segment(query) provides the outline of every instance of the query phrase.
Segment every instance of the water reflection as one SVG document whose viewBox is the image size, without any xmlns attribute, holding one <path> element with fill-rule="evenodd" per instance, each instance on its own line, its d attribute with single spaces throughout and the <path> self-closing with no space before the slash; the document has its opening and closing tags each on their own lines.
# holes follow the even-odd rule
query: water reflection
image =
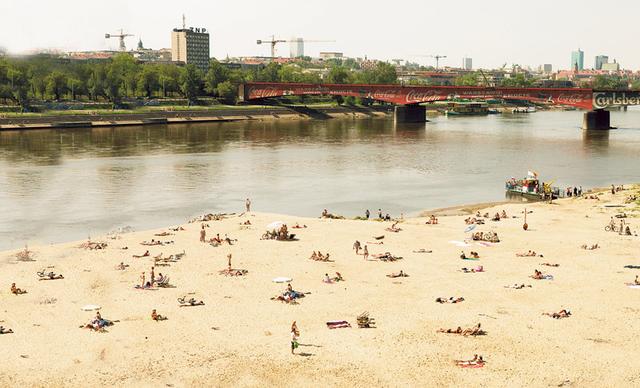
<svg viewBox="0 0 640 388">
<path fill-rule="evenodd" d="M 428 208 L 503 199 L 503 179 L 534 169 L 559 185 L 601 186 L 614 182 L 639 181 L 639 172 L 634 163 L 640 143 L 639 111 L 612 114 L 612 122 L 622 130 L 582 132 L 579 128 L 581 112 L 540 112 L 528 115 L 493 115 L 486 117 L 437 117 L 426 123 L 403 125 L 389 119 L 262 122 L 258 121 L 142 127 L 0 132 L 0 249 L 31 243 L 67 240 L 104 232 L 116 226 L 131 225 L 138 229 L 162 226 L 179 222 L 204 211 L 232 211 L 241 209 L 244 198 L 250 195 L 257 210 L 302 215 L 317 215 L 320 209 L 327 208 L 336 213 L 355 215 L 366 209 L 383 208 L 385 212 L 410 214 Z"/>
</svg>

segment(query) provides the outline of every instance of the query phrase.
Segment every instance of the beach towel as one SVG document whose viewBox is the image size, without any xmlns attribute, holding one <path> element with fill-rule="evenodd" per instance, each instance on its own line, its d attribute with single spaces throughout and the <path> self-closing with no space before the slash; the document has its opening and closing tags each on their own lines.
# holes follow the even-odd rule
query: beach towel
<svg viewBox="0 0 640 388">
<path fill-rule="evenodd" d="M 463 241 L 452 240 L 448 242 L 451 243 L 459 247 L 464 247 L 469 246 L 469 244 Z"/>
<path fill-rule="evenodd" d="M 481 259 L 477 258 L 466 257 L 462 259 L 465 260 L 474 261 L 478 261 Z"/>
<path fill-rule="evenodd" d="M 273 279 L 272 278 L 272 282 L 277 283 L 288 283 L 292 281 L 293 280 L 292 278 L 284 277 L 277 277 Z"/>
<path fill-rule="evenodd" d="M 480 242 L 476 242 L 477 245 L 485 247 L 491 247 L 495 244 L 489 242 L 481 241 Z"/>
<path fill-rule="evenodd" d="M 639 285 L 632 283 L 624 283 L 628 286 L 627 287 L 636 289 L 640 289 L 640 285 Z"/>
<path fill-rule="evenodd" d="M 348 328 L 352 326 L 346 321 L 329 321 L 325 323 L 329 329 L 346 328 Z"/>
<path fill-rule="evenodd" d="M 481 368 L 483 367 L 485 363 L 484 362 L 480 363 L 474 363 L 476 362 L 471 363 L 463 362 L 456 362 L 456 365 L 462 368 Z"/>
</svg>

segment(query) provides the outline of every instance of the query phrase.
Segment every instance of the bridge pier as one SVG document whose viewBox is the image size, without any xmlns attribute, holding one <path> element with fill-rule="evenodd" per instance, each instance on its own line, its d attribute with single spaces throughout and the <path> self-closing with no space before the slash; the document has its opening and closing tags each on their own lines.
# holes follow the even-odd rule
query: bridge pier
<svg viewBox="0 0 640 388">
<path fill-rule="evenodd" d="M 610 112 L 602 109 L 596 109 L 595 111 L 584 112 L 582 130 L 607 130 L 611 129 L 610 122 Z"/>
<path fill-rule="evenodd" d="M 414 104 L 416 105 L 396 105 L 394 111 L 394 119 L 396 122 L 407 123 L 415 123 L 426 122 L 426 107 L 420 105 Z"/>
</svg>

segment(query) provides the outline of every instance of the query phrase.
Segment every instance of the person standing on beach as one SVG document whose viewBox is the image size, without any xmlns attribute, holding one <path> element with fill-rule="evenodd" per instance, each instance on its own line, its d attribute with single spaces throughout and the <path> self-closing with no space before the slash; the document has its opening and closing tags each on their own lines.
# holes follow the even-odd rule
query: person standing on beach
<svg viewBox="0 0 640 388">
<path fill-rule="evenodd" d="M 248 197 L 245 202 L 246 210 L 247 214 L 249 211 L 250 213 L 251 201 Z"/>
<path fill-rule="evenodd" d="M 146 280 L 145 276 L 145 272 L 142 272 L 140 279 L 141 279 L 141 286 L 144 287 L 145 285 L 145 280 Z"/>
<path fill-rule="evenodd" d="M 355 250 L 357 256 L 359 253 L 359 251 L 361 247 L 361 243 L 357 240 L 356 240 L 353 246 L 354 251 Z"/>
<path fill-rule="evenodd" d="M 153 286 L 155 282 L 155 277 L 154 266 L 151 267 L 150 276 L 151 286 Z"/>
<path fill-rule="evenodd" d="M 383 217 L 382 210 L 380 209 L 378 209 L 378 217 L 379 219 L 383 219 Z"/>
<path fill-rule="evenodd" d="M 368 220 L 370 217 L 370 213 L 369 209 L 366 209 L 365 214 L 366 219 Z"/>
<path fill-rule="evenodd" d="M 367 245 L 365 245 L 363 250 L 364 260 L 368 260 L 368 258 L 369 254 Z"/>
<path fill-rule="evenodd" d="M 291 327 L 291 354 L 295 354 L 295 349 L 299 347 L 298 339 L 300 334 L 295 320 L 292 324 Z"/>
<path fill-rule="evenodd" d="M 230 271 L 232 270 L 232 266 L 231 262 L 232 254 L 228 254 L 227 256 L 228 260 L 228 270 Z"/>
<path fill-rule="evenodd" d="M 200 242 L 205 242 L 206 238 L 206 234 L 205 225 L 203 224 L 201 225 L 200 238 Z"/>
</svg>

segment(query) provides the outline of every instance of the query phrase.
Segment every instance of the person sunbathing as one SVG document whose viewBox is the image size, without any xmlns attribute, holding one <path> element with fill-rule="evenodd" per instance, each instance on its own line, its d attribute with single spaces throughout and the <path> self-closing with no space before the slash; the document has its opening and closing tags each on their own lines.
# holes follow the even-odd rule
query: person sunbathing
<svg viewBox="0 0 640 388">
<path fill-rule="evenodd" d="M 475 273 L 484 272 L 483 266 L 476 266 L 478 267 L 469 269 L 465 267 L 461 268 L 461 271 L 465 273 Z"/>
<path fill-rule="evenodd" d="M 344 281 L 343 277 L 342 276 L 339 272 L 334 273 L 337 275 L 332 279 L 336 282 L 340 281 Z"/>
<path fill-rule="evenodd" d="M 385 230 L 396 233 L 401 231 L 402 229 L 397 227 L 398 221 L 397 221 L 393 223 L 390 228 L 386 228 Z"/>
<path fill-rule="evenodd" d="M 3 326 L 0 325 L 0 335 L 3 334 L 9 334 L 14 333 L 12 329 L 8 329 Z"/>
<path fill-rule="evenodd" d="M 160 236 L 162 237 L 172 235 L 174 234 L 166 231 L 162 231 L 164 232 L 153 234 L 156 236 Z"/>
<path fill-rule="evenodd" d="M 17 295 L 26 294 L 27 292 L 28 291 L 18 288 L 17 288 L 15 283 L 12 283 L 11 288 L 11 293 Z M 636 280 L 637 282 L 637 277 Z"/>
<path fill-rule="evenodd" d="M 390 278 L 406 277 L 410 276 L 402 271 L 404 270 L 401 270 L 397 273 L 393 273 L 385 275 Z"/>
<path fill-rule="evenodd" d="M 479 323 L 475 326 L 471 328 L 467 328 L 463 330 L 461 334 L 464 336 L 474 336 L 485 335 L 486 333 L 485 331 L 481 329 L 481 324 Z"/>
<path fill-rule="evenodd" d="M 504 210 L 502 210 L 502 212 L 500 216 L 502 217 L 500 218 L 508 218 L 507 215 L 506 211 Z"/>
<path fill-rule="evenodd" d="M 233 240 L 228 237 L 226 233 L 225 236 L 224 241 L 228 243 L 229 245 L 233 245 L 234 242 L 237 242 L 237 239 L 233 239 Z"/>
<path fill-rule="evenodd" d="M 432 253 L 432 250 L 427 250 L 423 248 L 420 249 L 412 251 L 414 252 L 412 253 Z"/>
<path fill-rule="evenodd" d="M 636 275 L 634 282 L 635 285 L 640 285 L 640 281 L 638 275 Z"/>
<path fill-rule="evenodd" d="M 302 226 L 298 223 L 291 227 L 295 229 L 300 229 L 307 228 L 307 225 L 302 225 Z"/>
<path fill-rule="evenodd" d="M 499 213 L 496 213 L 492 219 L 492 221 L 500 221 L 501 218 Z"/>
<path fill-rule="evenodd" d="M 544 263 L 539 264 L 541 265 L 551 267 L 559 267 L 559 264 L 555 263 L 554 264 L 546 262 Z"/>
<path fill-rule="evenodd" d="M 247 220 L 240 225 L 252 225 L 250 220 Z"/>
<path fill-rule="evenodd" d="M 430 218 L 425 224 L 433 225 L 438 224 L 438 219 L 434 216 L 436 215 L 431 215 Z"/>
<path fill-rule="evenodd" d="M 519 284 L 515 284 L 512 286 L 504 286 L 505 288 L 522 289 L 526 287 L 527 287 L 531 288 L 532 286 L 531 285 Z"/>
<path fill-rule="evenodd" d="M 192 296 L 190 299 L 186 300 L 186 295 L 185 297 L 179 298 L 178 297 L 179 307 L 192 306 L 200 306 L 205 304 L 202 300 L 198 301 L 194 298 Z"/>
<path fill-rule="evenodd" d="M 51 271 L 47 273 L 44 273 L 44 271 L 40 271 L 42 272 L 38 272 L 38 276 L 40 276 L 41 277 L 37 280 L 53 280 L 64 279 L 63 275 L 59 274 L 55 274 L 55 273 Z"/>
<path fill-rule="evenodd" d="M 477 211 L 476 214 L 477 219 L 478 218 L 482 217 L 480 211 Z"/>
<path fill-rule="evenodd" d="M 555 319 L 567 318 L 571 316 L 571 312 L 568 310 L 564 309 L 556 313 L 543 313 L 542 315 L 550 316 L 551 317 Z"/>
<path fill-rule="evenodd" d="M 157 309 L 153 309 L 151 313 L 151 316 L 152 320 L 156 321 L 160 321 L 167 320 L 168 318 L 157 313 L 156 310 Z"/>
<path fill-rule="evenodd" d="M 116 268 L 116 270 L 127 270 L 125 269 L 129 267 L 129 265 L 127 264 L 125 264 L 122 262 L 114 268 Z"/>
<path fill-rule="evenodd" d="M 475 259 L 479 259 L 480 257 L 478 253 L 474 251 L 471 251 L 470 253 L 471 257 Z"/>
<path fill-rule="evenodd" d="M 453 297 L 451 297 L 447 299 L 445 298 L 438 297 L 435 301 L 442 304 L 447 303 L 459 303 L 465 300 L 464 299 L 463 297 L 457 297 L 459 298 Z"/>
<path fill-rule="evenodd" d="M 545 278 L 541 271 L 535 270 L 534 269 L 534 274 L 530 276 L 532 278 L 537 280 L 541 280 Z"/>
<path fill-rule="evenodd" d="M 476 354 L 473 359 L 469 360 L 454 360 L 455 364 L 459 366 L 482 366 L 486 363 L 481 355 L 479 356 Z"/>
<path fill-rule="evenodd" d="M 537 256 L 536 252 L 531 250 L 529 250 L 525 253 L 516 253 L 516 256 L 519 257 L 533 257 Z"/>
<path fill-rule="evenodd" d="M 468 258 L 467 257 L 464 251 L 461 251 L 460 258 L 460 259 L 464 260 Z"/>
<path fill-rule="evenodd" d="M 149 246 L 163 245 L 163 243 L 162 242 L 158 240 L 153 239 L 149 242 L 150 241 L 144 241 L 139 244 Z"/>
<path fill-rule="evenodd" d="M 140 255 L 132 255 L 133 258 L 139 258 L 146 257 L 150 256 L 150 252 L 147 250 L 144 254 Z"/>
<path fill-rule="evenodd" d="M 461 327 L 457 327 L 456 329 L 445 329 L 441 328 L 436 331 L 440 333 L 455 334 L 462 334 L 462 330 L 463 331 Z"/>
<path fill-rule="evenodd" d="M 318 256 L 314 250 L 312 254 L 310 257 L 310 259 L 316 261 L 314 260 L 318 260 Z"/>
<path fill-rule="evenodd" d="M 171 227 L 168 229 L 175 232 L 180 231 L 184 231 L 185 229 L 183 227 L 179 226 L 177 227 Z"/>
</svg>

